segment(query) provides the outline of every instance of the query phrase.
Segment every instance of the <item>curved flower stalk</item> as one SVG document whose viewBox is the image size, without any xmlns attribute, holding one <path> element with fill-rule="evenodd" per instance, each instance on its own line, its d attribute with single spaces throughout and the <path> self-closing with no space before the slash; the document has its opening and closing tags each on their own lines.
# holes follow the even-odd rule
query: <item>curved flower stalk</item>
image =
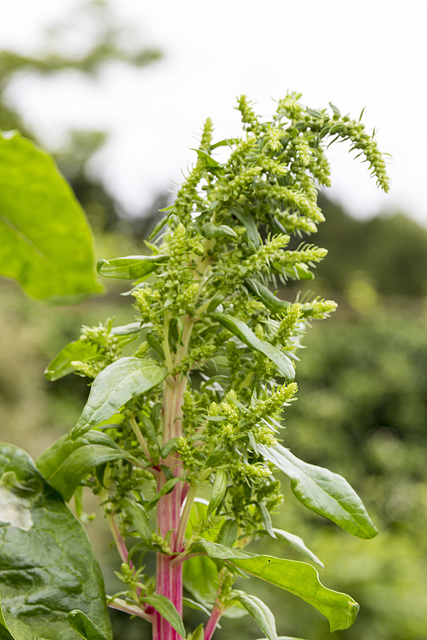
<svg viewBox="0 0 427 640">
<path fill-rule="evenodd" d="M 89 399 L 75 429 L 43 455 L 37 466 L 67 500 L 82 483 L 100 495 L 121 555 L 124 590 L 108 599 L 111 606 L 152 621 L 154 640 L 210 640 L 223 613 L 236 605 L 255 618 L 267 639 L 277 639 L 273 613 L 256 597 L 234 589 L 235 578 L 242 573 L 263 579 L 307 601 L 328 619 L 331 630 L 348 628 L 354 621 L 359 605 L 349 596 L 323 587 L 313 564 L 322 564 L 297 535 L 274 528 L 274 515 L 283 499 L 274 473 L 278 468 L 290 478 L 292 489 L 300 502 L 358 537 L 372 538 L 377 532 L 356 493 L 341 476 L 299 460 L 280 442 L 283 413 L 296 396 L 295 367 L 302 336 L 312 320 L 327 317 L 337 306 L 330 300 L 284 300 L 277 294 L 289 280 L 312 279 L 314 266 L 326 256 L 326 250 L 311 244 L 291 244 L 291 238 L 314 233 L 324 217 L 317 204 L 317 187 L 329 185 L 329 166 L 324 149 L 333 139 L 345 139 L 364 156 L 380 187 L 389 190 L 383 157 L 361 123 L 341 115 L 336 107 L 319 111 L 305 108 L 294 93 L 279 101 L 272 120 L 259 119 L 244 96 L 238 100 L 244 131 L 242 138 L 214 141 L 210 119 L 206 122 L 194 166 L 146 246 L 150 254 L 100 261 L 99 274 L 132 280 L 136 315 L 127 326 L 113 327 L 111 322 L 83 331 L 80 339 L 67 346 L 48 367 L 47 374 L 52 380 L 73 371 L 93 378 Z M 249 543 L 263 535 L 277 538 L 301 551 L 303 562 L 253 554 Z M 202 609 L 208 616 L 206 623 L 188 633 L 181 618 L 186 604 Z M 146 554 L 156 554 L 156 575 L 149 575 L 143 562 Z M 183 599 L 183 584 L 195 600 Z"/>
</svg>

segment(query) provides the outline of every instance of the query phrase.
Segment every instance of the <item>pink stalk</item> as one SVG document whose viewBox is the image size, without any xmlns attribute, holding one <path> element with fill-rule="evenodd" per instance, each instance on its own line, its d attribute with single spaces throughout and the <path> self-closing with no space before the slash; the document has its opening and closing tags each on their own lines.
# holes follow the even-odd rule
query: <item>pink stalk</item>
<svg viewBox="0 0 427 640">
<path fill-rule="evenodd" d="M 210 640 L 216 628 L 218 622 L 222 614 L 221 610 L 216 604 L 212 610 L 211 615 L 206 625 L 204 632 L 204 640 Z"/>
<path fill-rule="evenodd" d="M 187 380 L 178 376 L 170 377 L 166 378 L 164 396 L 164 416 L 163 443 L 167 442 L 172 438 L 182 435 L 182 403 Z M 176 534 L 179 526 L 181 507 L 183 499 L 182 483 L 177 483 L 172 491 L 161 498 L 158 503 L 157 510 L 157 525 L 160 535 L 165 539 L 170 531 L 168 539 L 172 551 L 179 554 L 183 548 L 176 548 Z M 157 570 L 156 593 L 167 597 L 174 605 L 178 612 L 182 616 L 183 599 L 182 576 L 182 564 L 172 564 L 173 557 L 158 552 L 157 557 Z M 153 611 L 153 640 L 180 640 L 181 636 L 177 632 L 158 612 Z M 180 477 L 182 473 L 182 466 L 178 453 L 173 453 L 163 461 L 172 471 L 175 477 Z M 157 490 L 160 490 L 167 480 L 163 473 L 158 480 Z"/>
</svg>

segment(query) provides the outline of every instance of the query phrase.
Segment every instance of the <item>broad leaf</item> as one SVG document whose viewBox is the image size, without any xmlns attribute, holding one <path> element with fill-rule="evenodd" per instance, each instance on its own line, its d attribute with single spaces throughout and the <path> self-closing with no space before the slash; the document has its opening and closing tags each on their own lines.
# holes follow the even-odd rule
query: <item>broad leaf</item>
<svg viewBox="0 0 427 640">
<path fill-rule="evenodd" d="M 94 380 L 87 403 L 72 434 L 72 438 L 76 439 L 84 434 L 92 428 L 113 415 L 130 400 L 155 386 L 163 381 L 167 374 L 167 370 L 151 359 L 143 359 L 132 357 L 126 357 L 118 360 L 104 369 Z"/>
<path fill-rule="evenodd" d="M 68 621 L 71 627 L 85 640 L 108 640 L 108 636 L 92 621 L 80 610 L 73 610 L 68 615 Z"/>
<path fill-rule="evenodd" d="M 273 614 L 264 602 L 255 596 L 247 594 L 241 591 L 237 591 L 232 593 L 233 600 L 235 600 L 241 604 L 246 610 L 256 621 L 269 640 L 278 640 L 277 637 L 275 621 Z"/>
<path fill-rule="evenodd" d="M 79 608 L 99 627 L 107 640 L 112 638 L 106 606 L 102 575 L 84 530 L 64 504 L 58 493 L 48 485 L 28 455 L 23 451 L 11 445 L 0 444 L 0 551 L 2 624 L 16 640 L 30 640 L 26 627 L 30 627 L 35 637 L 47 640 L 77 640 L 78 636 L 68 625 L 68 612 Z"/>
<path fill-rule="evenodd" d="M 101 292 L 102 288 L 96 281 L 95 277 L 92 235 L 84 213 L 74 196 L 71 189 L 58 170 L 50 156 L 36 147 L 33 143 L 15 132 L 9 135 L 0 134 L 0 274 L 16 279 L 28 294 L 38 299 L 66 302 L 78 296 Z"/>
<path fill-rule="evenodd" d="M 270 448 L 260 444 L 259 451 L 263 457 L 274 464 L 291 479 L 291 489 L 300 502 L 312 510 L 332 521 L 348 532 L 356 536 L 367 539 L 373 538 L 378 533 L 359 497 L 344 478 L 324 468 L 306 463 L 298 459 L 287 449 L 279 445 Z"/>
<path fill-rule="evenodd" d="M 186 634 L 185 628 L 181 617 L 172 602 L 165 596 L 158 594 L 154 594 L 152 595 L 143 597 L 142 601 L 148 604 L 161 614 L 162 617 L 166 619 L 173 628 L 177 631 L 179 635 L 185 638 Z"/>
<path fill-rule="evenodd" d="M 227 314 L 219 313 L 216 312 L 210 315 L 215 320 L 219 322 L 243 342 L 252 349 L 262 353 L 274 363 L 281 374 L 287 379 L 293 380 L 295 376 L 294 368 L 291 360 L 277 348 L 265 341 L 260 340 L 243 321 Z"/>
<path fill-rule="evenodd" d="M 264 303 L 269 310 L 275 313 L 281 314 L 286 313 L 290 305 L 289 301 L 285 301 L 278 298 L 265 286 L 261 283 L 248 277 L 245 281 L 245 285 L 252 294 Z"/>
<path fill-rule="evenodd" d="M 129 256 L 116 258 L 108 260 L 104 259 L 99 261 L 97 265 L 97 270 L 99 274 L 105 277 L 128 279 L 139 279 L 147 276 L 158 268 L 160 264 L 169 260 L 169 256 L 165 255 L 159 255 L 149 256 L 142 255 L 138 256 Z"/>
<path fill-rule="evenodd" d="M 86 436 L 73 441 L 69 434 L 62 437 L 42 454 L 36 462 L 38 468 L 47 481 L 59 492 L 65 501 L 69 501 L 80 482 L 96 467 L 107 462 L 128 457 L 127 453 L 119 448 L 107 435 L 101 432 L 89 432 Z"/>
<path fill-rule="evenodd" d="M 226 560 L 226 563 L 288 591 L 304 600 L 316 608 L 328 619 L 331 631 L 349 628 L 354 622 L 360 606 L 348 595 L 328 589 L 321 584 L 317 571 L 310 565 L 301 562 L 264 555 L 256 555 L 235 548 L 231 549 L 202 539 L 190 547 L 189 553 L 197 552 L 203 549 L 210 558 Z"/>
<path fill-rule="evenodd" d="M 224 497 L 225 493 L 227 489 L 228 478 L 226 472 L 222 469 L 218 469 L 216 473 L 215 479 L 213 484 L 211 497 L 207 511 L 208 516 L 214 513 L 217 508 L 221 503 Z"/>
</svg>

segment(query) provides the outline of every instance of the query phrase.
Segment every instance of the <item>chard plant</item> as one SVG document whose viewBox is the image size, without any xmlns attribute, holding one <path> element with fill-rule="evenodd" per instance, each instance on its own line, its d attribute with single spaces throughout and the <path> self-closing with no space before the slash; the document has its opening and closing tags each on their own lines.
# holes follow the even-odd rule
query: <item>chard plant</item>
<svg viewBox="0 0 427 640">
<path fill-rule="evenodd" d="M 314 566 L 323 564 L 295 533 L 276 529 L 273 518 L 283 500 L 276 472 L 280 470 L 290 479 L 292 491 L 302 504 L 356 536 L 369 539 L 378 533 L 358 496 L 343 478 L 324 468 L 301 461 L 281 441 L 282 420 L 287 406 L 296 398 L 295 367 L 302 336 L 312 320 L 327 317 L 336 307 L 333 301 L 311 298 L 284 300 L 277 294 L 289 280 L 311 280 L 313 267 L 326 256 L 326 250 L 294 239 L 315 232 L 323 216 L 317 205 L 317 188 L 331 182 L 325 146 L 336 139 L 346 140 L 364 156 L 380 187 L 388 191 L 384 160 L 362 123 L 341 115 L 336 107 L 319 111 L 303 107 L 299 95 L 292 94 L 279 101 L 272 120 L 259 119 L 244 96 L 237 101 L 244 129 L 243 137 L 214 142 L 211 120 L 205 123 L 195 165 L 146 243 L 148 254 L 99 261 L 97 270 L 102 276 L 129 280 L 134 317 L 127 326 L 115 326 L 111 319 L 94 327 L 83 327 L 79 339 L 67 345 L 47 367 L 46 376 L 53 381 L 73 372 L 92 380 L 88 400 L 76 425 L 33 464 L 24 452 L 3 444 L 0 462 L 3 489 L 15 507 L 15 516 L 0 516 L 6 536 L 14 527 L 31 550 L 24 573 L 28 581 L 33 567 L 51 576 L 32 581 L 30 600 L 10 575 L 1 585 L 0 637 L 22 640 L 32 638 L 111 639 L 99 569 L 76 522 L 64 504 L 74 498 L 77 515 L 84 519 L 83 491 L 89 489 L 98 496 L 121 560 L 121 592 L 107 595 L 108 606 L 152 622 L 152 640 L 211 640 L 221 618 L 238 609 L 254 617 L 267 640 L 278 640 L 274 617 L 265 602 L 241 589 L 240 577 L 256 577 L 302 598 L 326 617 L 332 631 L 348 628 L 355 620 L 359 605 L 348 595 L 324 587 Z M 35 552 L 28 536 L 38 535 L 45 549 L 47 534 L 57 538 L 61 568 L 56 577 L 50 557 Z M 283 559 L 252 552 L 251 543 L 266 536 L 283 541 Z M 207 620 L 190 632 L 183 625 L 183 607 L 200 609 Z M 300 551 L 303 562 L 285 558 L 288 546 Z M 155 558 L 155 572 L 149 573 L 150 556 Z M 50 599 L 39 590 L 50 585 Z"/>
</svg>

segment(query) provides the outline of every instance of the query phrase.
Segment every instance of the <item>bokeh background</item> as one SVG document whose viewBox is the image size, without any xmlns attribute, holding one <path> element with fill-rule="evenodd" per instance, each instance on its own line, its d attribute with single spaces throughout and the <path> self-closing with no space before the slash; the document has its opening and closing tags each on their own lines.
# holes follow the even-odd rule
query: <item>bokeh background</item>
<svg viewBox="0 0 427 640">
<path fill-rule="evenodd" d="M 350 161 L 345 145 L 331 153 L 334 186 L 319 196 L 327 221 L 313 240 L 330 251 L 308 289 L 340 303 L 334 317 L 309 329 L 298 372 L 299 399 L 286 413 L 284 443 L 306 461 L 325 466 L 345 476 L 362 497 L 381 533 L 372 541 L 359 541 L 298 505 L 284 480 L 285 504 L 273 523 L 301 536 L 326 565 L 320 576 L 327 586 L 350 593 L 362 606 L 354 628 L 334 634 L 345 640 L 426 640 L 427 616 L 427 207 L 425 195 L 427 132 L 423 121 L 427 94 L 425 81 L 427 1 L 409 0 L 404 4 L 377 0 L 344 3 L 332 0 L 297 2 L 266 0 L 260 5 L 240 0 L 208 4 L 187 0 L 177 3 L 161 0 L 154 3 L 132 1 L 18 0 L 3 5 L 0 29 L 0 130 L 18 129 L 51 151 L 84 207 L 94 231 L 99 258 L 143 252 L 143 240 L 156 223 L 159 209 L 170 203 L 177 184 L 192 161 L 192 151 L 204 119 L 212 116 L 220 139 L 238 132 L 238 117 L 233 108 L 237 94 L 247 93 L 259 113 L 269 114 L 287 90 L 302 91 L 304 102 L 315 108 L 333 101 L 341 110 L 357 117 L 364 106 L 367 127 L 378 126 L 377 139 L 382 149 L 391 154 L 388 165 L 393 187 L 389 196 L 378 194 L 363 165 Z M 65 342 L 78 338 L 80 324 L 95 324 L 111 316 L 119 323 L 133 321 L 133 312 L 119 285 L 109 285 L 108 295 L 71 308 L 52 308 L 26 298 L 13 282 L 0 281 L 0 377 L 1 439 L 21 446 L 35 456 L 74 425 L 87 395 L 87 381 L 75 376 L 51 384 L 44 380 L 43 369 Z M 276 615 L 278 633 L 319 640 L 333 638 L 320 614 L 290 595 L 254 582 L 244 588 L 265 598 Z M 109 590 L 114 588 L 113 572 L 118 562 L 100 516 L 86 527 L 96 545 Z M 112 618 L 116 640 L 149 640 L 149 630 L 141 620 L 129 621 L 116 612 Z M 224 621 L 217 638 L 255 639 L 261 635 L 250 618 Z M 298 558 L 277 542 L 262 542 L 263 551 Z M 295 287 L 281 293 L 293 300 L 298 291 Z M 201 621 L 190 610 L 188 620 Z"/>
</svg>

